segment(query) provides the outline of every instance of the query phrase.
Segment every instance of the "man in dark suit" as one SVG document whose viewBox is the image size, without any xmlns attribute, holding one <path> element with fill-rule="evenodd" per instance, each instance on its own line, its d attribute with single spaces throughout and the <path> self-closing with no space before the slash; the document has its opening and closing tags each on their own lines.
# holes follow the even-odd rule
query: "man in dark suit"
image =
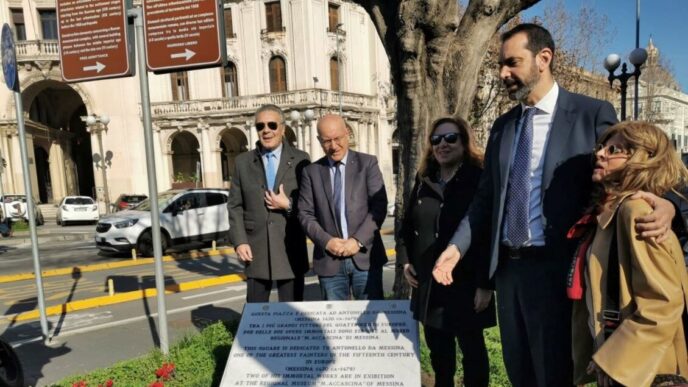
<svg viewBox="0 0 688 387">
<path fill-rule="evenodd" d="M 326 156 L 310 165 L 304 170 L 298 206 L 298 216 L 303 229 L 314 244 L 313 267 L 319 278 L 323 298 L 327 300 L 348 300 L 353 292 L 354 299 L 383 299 L 382 267 L 387 261 L 379 230 L 386 216 L 387 199 L 383 180 L 376 157 L 350 150 L 348 130 L 343 119 L 336 115 L 326 115 L 318 121 L 318 138 Z"/>
<path fill-rule="evenodd" d="M 304 274 L 309 268 L 305 236 L 298 222 L 295 207 L 298 200 L 300 175 L 304 167 L 310 163 L 308 154 L 292 147 L 284 138 L 285 128 L 283 111 L 275 105 L 264 105 L 255 113 L 255 127 L 260 138 L 255 150 L 243 153 L 236 157 L 228 204 L 230 228 L 230 239 L 240 260 L 244 263 L 247 280 L 247 302 L 268 302 L 274 280 L 277 284 L 279 302 L 302 301 L 304 290 Z"/>
<path fill-rule="evenodd" d="M 554 44 L 550 33 L 539 25 L 523 24 L 503 34 L 500 56 L 500 76 L 511 99 L 521 103 L 495 121 L 487 145 L 484 172 L 470 208 L 446 249 L 438 259 L 432 274 L 439 283 L 450 284 L 453 280 L 450 272 L 470 245 L 471 235 L 491 235 L 489 275 L 495 276 L 499 322 L 505 366 L 511 382 L 515 387 L 530 386 L 572 386 L 571 321 L 571 304 L 566 295 L 567 273 L 576 242 L 566 239 L 568 229 L 579 219 L 590 202 L 592 167 L 592 150 L 600 134 L 609 126 L 617 122 L 613 106 L 607 102 L 568 92 L 556 84 L 551 73 L 551 65 L 554 58 Z M 662 220 L 660 228 L 666 230 L 674 211 L 671 202 L 655 197 L 655 214 L 653 220 Z"/>
</svg>

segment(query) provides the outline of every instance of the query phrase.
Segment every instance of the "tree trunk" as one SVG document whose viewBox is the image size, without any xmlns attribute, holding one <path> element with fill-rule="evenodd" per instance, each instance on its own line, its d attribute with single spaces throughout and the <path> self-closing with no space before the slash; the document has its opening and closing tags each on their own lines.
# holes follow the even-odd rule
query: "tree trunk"
<svg viewBox="0 0 688 387">
<path fill-rule="evenodd" d="M 409 195 L 418 166 L 423 156 L 426 134 L 431 121 L 440 116 L 449 115 L 468 117 L 477 84 L 478 73 L 490 39 L 499 28 L 520 11 L 533 5 L 540 0 L 471 0 L 461 18 L 458 0 L 356 0 L 370 14 L 389 57 L 393 83 L 397 97 L 397 128 L 399 135 L 399 170 L 397 182 L 395 230 L 403 220 L 404 199 Z M 394 290 L 396 298 L 407 298 L 409 293 L 400 268 L 397 266 Z"/>
</svg>

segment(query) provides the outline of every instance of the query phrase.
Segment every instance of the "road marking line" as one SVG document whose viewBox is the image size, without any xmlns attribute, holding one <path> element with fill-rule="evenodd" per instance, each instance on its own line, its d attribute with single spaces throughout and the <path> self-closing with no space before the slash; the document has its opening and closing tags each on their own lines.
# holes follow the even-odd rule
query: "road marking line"
<svg viewBox="0 0 688 387">
<path fill-rule="evenodd" d="M 158 291 L 154 288 L 139 290 L 115 294 L 114 296 L 103 296 L 82 300 L 78 300 L 59 305 L 51 306 L 46 308 L 46 315 L 50 316 L 60 314 L 81 310 L 121 303 L 156 296 Z M 245 280 L 244 274 L 232 274 L 209 279 L 205 279 L 177 284 L 167 285 L 165 293 L 170 294 L 193 290 L 205 287 L 237 282 Z M 39 310 L 32 310 L 30 311 L 17 313 L 0 317 L 0 321 L 4 320 L 13 322 L 24 321 L 39 318 Z"/>
</svg>

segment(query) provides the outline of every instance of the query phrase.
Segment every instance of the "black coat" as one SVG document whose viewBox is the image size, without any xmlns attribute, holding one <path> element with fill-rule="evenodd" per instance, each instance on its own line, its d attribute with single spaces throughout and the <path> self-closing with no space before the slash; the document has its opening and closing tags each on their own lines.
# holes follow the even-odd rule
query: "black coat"
<svg viewBox="0 0 688 387">
<path fill-rule="evenodd" d="M 432 270 L 439 255 L 445 248 L 459 223 L 466 213 L 477 187 L 481 172 L 480 168 L 465 163 L 446 185 L 443 191 L 434 176 L 417 176 L 414 187 L 407 203 L 401 228 L 397 240 L 397 259 L 402 263 L 412 263 L 417 273 L 420 286 L 412 291 L 411 307 L 415 319 L 435 328 L 454 331 L 490 327 L 496 325 L 494 296 L 487 309 L 477 315 L 474 310 L 474 297 L 476 288 L 494 288 L 488 278 L 488 252 L 489 242 L 486 235 L 475 238 L 472 242 L 471 247 L 453 271 L 454 282 L 448 287 L 436 282 L 432 276 Z"/>
</svg>

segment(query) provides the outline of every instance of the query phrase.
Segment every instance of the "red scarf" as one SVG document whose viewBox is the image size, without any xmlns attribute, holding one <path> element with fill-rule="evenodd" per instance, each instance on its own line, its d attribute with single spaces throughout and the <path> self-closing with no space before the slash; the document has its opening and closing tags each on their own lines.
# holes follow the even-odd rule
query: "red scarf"
<svg viewBox="0 0 688 387">
<path fill-rule="evenodd" d="M 596 216 L 592 214 L 586 214 L 571 227 L 567 234 L 567 239 L 580 239 L 579 241 L 572 260 L 567 279 L 567 297 L 573 300 L 581 300 L 584 292 L 584 271 L 587 251 L 593 239 L 595 233 L 597 222 Z"/>
</svg>

